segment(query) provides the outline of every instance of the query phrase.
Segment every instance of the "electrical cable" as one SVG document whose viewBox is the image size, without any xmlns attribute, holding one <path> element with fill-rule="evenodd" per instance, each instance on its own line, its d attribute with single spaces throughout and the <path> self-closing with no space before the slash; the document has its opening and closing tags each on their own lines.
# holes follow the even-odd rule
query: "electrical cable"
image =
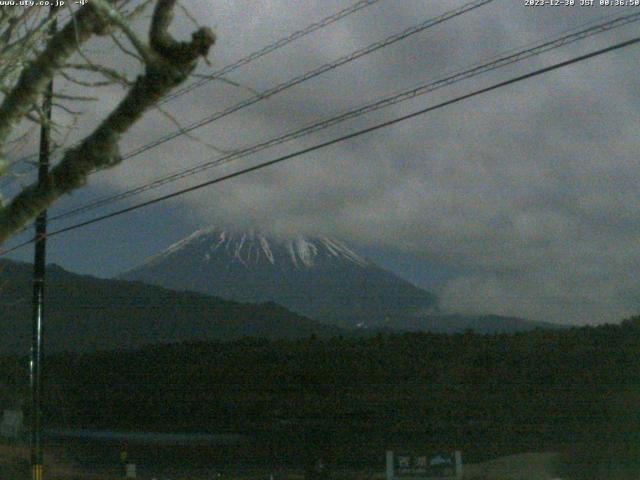
<svg viewBox="0 0 640 480">
<path fill-rule="evenodd" d="M 337 124 L 386 107 L 423 95 L 452 84 L 541 54 L 602 32 L 640 20 L 640 12 L 621 17 L 538 45 L 506 56 L 500 57 L 488 63 L 477 65 L 435 81 L 389 96 L 333 117 L 290 132 L 278 137 L 235 151 L 213 160 L 175 173 L 117 194 L 103 197 L 87 204 L 73 208 L 50 218 L 53 221 L 74 216 L 159 187 L 174 181 L 186 178 L 200 172 L 253 154 L 276 145 L 328 128 Z"/>
<path fill-rule="evenodd" d="M 292 42 L 329 25 L 341 19 L 373 4 L 381 0 L 362 0 L 332 15 L 326 17 L 321 20 L 293 33 L 242 58 L 216 71 L 194 83 L 183 87 L 164 97 L 159 104 L 161 105 L 187 93 L 211 81 L 221 78 L 225 75 L 247 64 L 272 52 L 287 45 Z"/>
<path fill-rule="evenodd" d="M 149 150 L 227 116 L 240 110 L 264 100 L 327 72 L 335 69 L 388 46 L 475 9 L 493 2 L 495 0 L 476 0 L 460 7 L 428 20 L 414 26 L 410 27 L 399 33 L 395 34 L 357 50 L 336 60 L 294 77 L 271 88 L 229 107 L 197 121 L 126 153 L 122 157 L 123 161 L 139 155 Z"/>
<path fill-rule="evenodd" d="M 475 9 L 490 3 L 496 0 L 476 0 L 460 7 L 446 12 L 439 16 L 430 18 L 423 22 L 355 51 L 336 60 L 294 77 L 267 90 L 242 101 L 191 124 L 148 143 L 126 153 L 122 157 L 122 161 L 127 160 L 203 126 L 250 106 L 318 76 L 326 72 L 337 68 L 399 41 Z M 19 163 L 30 158 L 26 157 L 15 163 Z M 91 174 L 104 170 L 99 169 Z"/>
<path fill-rule="evenodd" d="M 640 36 L 632 39 L 557 63 L 474 91 L 393 119 L 323 142 L 229 174 L 165 195 L 104 215 L 50 232 L 46 236 L 51 237 L 87 226 L 96 223 L 179 196 L 259 170 L 314 151 L 385 128 L 482 94 L 486 93 L 574 64 L 617 50 L 640 43 Z M 35 238 L 11 248 L 0 252 L 0 256 L 32 243 L 38 239 Z"/>
<path fill-rule="evenodd" d="M 252 53 L 233 62 L 210 74 L 205 78 L 186 86 L 163 97 L 159 103 L 161 105 L 193 90 L 209 82 L 220 78 L 245 65 L 285 46 L 314 32 L 330 25 L 348 16 L 374 4 L 381 0 L 360 0 L 354 4 L 322 19 L 306 27 L 276 41 Z M 17 160 L 13 163 L 17 164 L 37 158 L 38 154 L 32 154 Z M 5 187 L 11 183 L 5 183 L 0 188 Z M 70 15 L 63 19 L 68 19 Z"/>
</svg>

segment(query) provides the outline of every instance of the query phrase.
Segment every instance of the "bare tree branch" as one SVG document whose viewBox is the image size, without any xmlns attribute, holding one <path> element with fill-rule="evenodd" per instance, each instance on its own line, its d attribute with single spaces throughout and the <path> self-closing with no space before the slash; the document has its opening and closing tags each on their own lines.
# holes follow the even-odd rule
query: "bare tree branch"
<svg viewBox="0 0 640 480">
<path fill-rule="evenodd" d="M 111 34 L 111 37 L 114 42 L 122 52 L 130 56 L 139 62 L 143 64 L 144 62 L 143 58 L 131 51 L 122 44 L 115 34 Z"/>
<path fill-rule="evenodd" d="M 87 40 L 93 35 L 102 33 L 108 25 L 105 19 L 92 8 L 90 4 L 86 4 L 78 13 L 75 22 L 70 22 L 58 33 L 49 40 L 45 49 L 21 74 L 16 85 L 4 99 L 0 107 L 0 145 L 4 144 L 17 123 L 21 121 L 46 87 L 55 73 L 76 50 L 79 44 Z"/>
<path fill-rule="evenodd" d="M 219 154 L 229 154 L 232 152 L 230 150 L 226 150 L 211 143 L 205 141 L 192 133 L 187 131 L 181 123 L 172 115 L 169 112 L 159 105 L 155 105 L 154 108 L 158 110 L 159 112 L 173 123 L 180 132 L 188 138 L 198 143 Z"/>
<path fill-rule="evenodd" d="M 154 60 L 152 51 L 133 31 L 128 22 L 108 1 L 102 0 L 92 0 L 92 5 L 100 11 L 104 15 L 109 18 L 112 23 L 118 26 L 138 52 L 139 56 L 147 63 L 152 63 Z"/>
<path fill-rule="evenodd" d="M 110 80 L 96 81 L 82 80 L 75 77 L 67 73 L 63 70 L 59 70 L 59 74 L 69 82 L 79 86 L 93 88 L 105 87 L 110 86 L 121 83 L 114 80 L 108 79 Z M 127 85 L 132 85 L 129 81 Z"/>
<path fill-rule="evenodd" d="M 64 67 L 76 70 L 92 72 L 98 73 L 108 80 L 128 86 L 134 85 L 126 76 L 125 76 L 119 72 L 102 65 L 97 65 L 89 60 L 88 63 L 82 64 L 68 64 Z"/>
<path fill-rule="evenodd" d="M 122 135 L 138 121 L 145 111 L 152 107 L 166 94 L 186 79 L 195 68 L 198 59 L 207 55 L 210 48 L 215 43 L 215 36 L 209 28 L 201 28 L 192 34 L 192 40 L 188 42 L 177 42 L 168 32 L 176 0 L 158 0 L 153 14 L 150 35 L 150 43 L 153 54 L 148 56 L 144 73 L 138 77 L 125 97 L 110 115 L 87 137 L 76 147 L 66 152 L 61 160 L 50 172 L 45 182 L 27 187 L 5 207 L 0 209 L 0 244 L 63 195 L 85 184 L 90 172 L 118 164 L 121 160 L 119 141 Z M 53 38 L 45 50 L 51 58 L 39 57 L 23 74 L 20 84 L 30 80 L 37 86 L 31 86 L 27 93 L 12 91 L 0 108 L 0 143 L 4 142 L 15 122 L 27 113 L 33 98 L 42 90 L 55 71 L 63 67 L 65 62 L 77 45 L 74 29 L 66 28 Z M 91 34 L 104 32 L 108 23 L 94 10 L 83 8 L 77 20 L 77 34 L 80 41 L 86 40 Z M 53 43 L 59 48 L 51 51 Z"/>
</svg>

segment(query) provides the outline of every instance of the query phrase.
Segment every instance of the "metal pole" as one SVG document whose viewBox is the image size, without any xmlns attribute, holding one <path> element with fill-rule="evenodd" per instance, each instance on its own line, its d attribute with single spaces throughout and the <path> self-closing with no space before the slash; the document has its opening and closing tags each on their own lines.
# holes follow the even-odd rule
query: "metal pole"
<svg viewBox="0 0 640 480">
<path fill-rule="evenodd" d="M 31 413 L 31 439 L 30 443 L 32 475 L 32 480 L 43 480 L 42 409 L 42 375 L 43 341 L 44 293 L 45 282 L 47 211 L 45 210 L 36 218 L 36 238 L 34 259 L 33 286 L 32 341 L 31 347 L 30 370 L 30 381 L 32 402 Z M 42 108 L 45 119 L 41 125 L 38 181 L 41 186 L 47 181 L 49 166 L 50 136 L 50 125 L 52 109 L 53 81 L 50 81 L 44 93 Z M 51 24 L 50 33 L 55 33 L 56 29 L 55 19 Z M 48 15 L 53 15 L 53 5 Z"/>
</svg>

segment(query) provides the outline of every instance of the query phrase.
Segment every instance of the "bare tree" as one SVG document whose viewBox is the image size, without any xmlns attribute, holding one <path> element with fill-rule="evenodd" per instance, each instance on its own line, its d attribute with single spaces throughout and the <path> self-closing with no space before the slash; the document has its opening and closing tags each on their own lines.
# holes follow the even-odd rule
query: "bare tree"
<svg viewBox="0 0 640 480">
<path fill-rule="evenodd" d="M 58 31 L 50 34 L 49 25 L 53 18 L 37 8 L 0 7 L 0 85 L 4 96 L 0 105 L 0 178 L 7 173 L 7 150 L 21 138 L 19 126 L 27 122 L 39 124 L 47 121 L 38 106 L 49 82 L 56 74 L 79 86 L 96 88 L 116 82 L 125 86 L 126 91 L 120 103 L 87 135 L 64 152 L 44 183 L 26 186 L 6 204 L 0 204 L 0 245 L 63 195 L 85 184 L 89 174 L 95 170 L 109 168 L 121 162 L 119 144 L 122 136 L 151 108 L 165 95 L 188 78 L 195 68 L 199 58 L 206 57 L 216 38 L 210 28 L 198 28 L 188 41 L 178 41 L 168 32 L 177 0 L 150 0 L 154 7 L 147 39 L 141 38 L 132 26 L 132 20 L 150 1 L 132 6 L 128 0 L 90 0 L 87 4 L 75 10 L 56 8 L 53 14 L 61 17 L 63 10 L 71 14 Z M 97 36 L 110 36 L 123 53 L 138 60 L 142 66 L 136 80 L 129 81 L 122 73 L 91 61 L 82 51 L 82 45 Z M 89 98 L 75 95 L 70 97 L 58 96 L 59 106 L 74 114 L 61 100 L 83 101 Z"/>
</svg>

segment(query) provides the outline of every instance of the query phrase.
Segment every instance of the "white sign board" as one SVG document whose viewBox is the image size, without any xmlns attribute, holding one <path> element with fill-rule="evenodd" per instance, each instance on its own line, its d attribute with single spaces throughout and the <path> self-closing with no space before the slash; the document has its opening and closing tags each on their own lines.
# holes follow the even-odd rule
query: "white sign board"
<svg viewBox="0 0 640 480">
<path fill-rule="evenodd" d="M 126 470 L 125 475 L 126 478 L 136 478 L 136 464 L 126 464 L 125 469 Z"/>
<path fill-rule="evenodd" d="M 9 438 L 16 439 L 19 435 L 22 430 L 23 426 L 23 414 L 21 410 L 4 410 L 2 421 L 0 424 L 0 435 L 4 437 Z"/>
<path fill-rule="evenodd" d="M 432 479 L 458 479 L 462 477 L 462 461 L 460 451 L 445 453 L 417 453 L 397 452 L 387 451 L 387 480 Z"/>
</svg>

